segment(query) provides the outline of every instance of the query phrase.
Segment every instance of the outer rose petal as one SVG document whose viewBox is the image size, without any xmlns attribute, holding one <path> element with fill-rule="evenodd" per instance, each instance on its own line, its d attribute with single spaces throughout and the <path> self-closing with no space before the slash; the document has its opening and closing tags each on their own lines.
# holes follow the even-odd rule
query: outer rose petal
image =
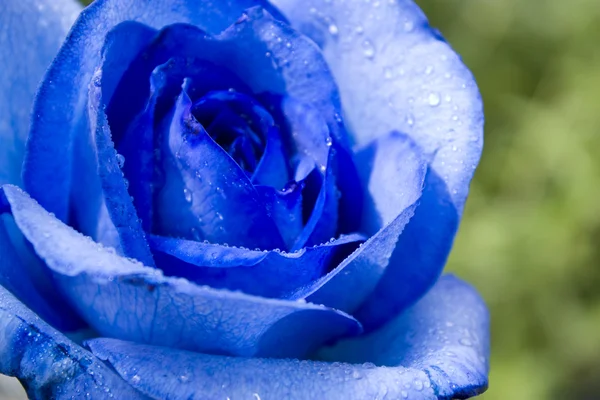
<svg viewBox="0 0 600 400">
<path fill-rule="evenodd" d="M 8 183 L 21 184 L 21 168 L 26 139 L 29 132 L 31 109 L 35 93 L 43 75 L 55 55 L 69 28 L 81 9 L 81 5 L 74 0 L 5 0 L 0 3 L 0 25 L 2 29 L 0 36 L 0 109 L 0 184 Z"/>
<path fill-rule="evenodd" d="M 106 361 L 125 379 L 142 392 L 158 399 L 237 399 L 292 399 L 366 400 L 386 398 L 391 399 L 442 399 L 461 398 L 481 393 L 487 386 L 488 329 L 489 317 L 481 299 L 473 289 L 456 278 L 450 276 L 442 278 L 434 288 L 412 308 L 396 318 L 390 325 L 366 338 L 347 343 L 328 353 L 341 352 L 335 356 L 351 358 L 360 364 L 333 363 L 310 361 L 238 358 L 207 355 L 105 339 L 91 340 L 88 345 L 96 356 Z"/>
<path fill-rule="evenodd" d="M 483 117 L 481 99 L 473 77 L 456 54 L 430 26 L 418 6 L 411 0 L 367 1 L 343 0 L 271 0 L 290 20 L 293 26 L 319 43 L 340 88 L 346 121 L 356 143 L 361 145 L 395 130 L 408 134 L 425 152 L 430 168 L 422 202 L 399 242 L 393 257 L 395 268 L 388 268 L 373 296 L 357 314 L 367 327 L 380 325 L 421 296 L 436 280 L 446 261 L 466 199 L 470 181 L 481 154 L 482 144 Z"/>
<path fill-rule="evenodd" d="M 42 78 L 65 37 L 69 28 L 81 10 L 81 6 L 76 0 L 2 0 L 0 4 L 0 101 L 0 185 L 7 183 L 21 185 L 21 169 L 27 136 L 29 132 L 31 112 L 35 93 Z M 0 219 L 0 282 L 14 292 L 24 296 L 26 303 L 40 313 L 55 326 L 65 329 L 79 327 L 81 322 L 66 311 L 61 315 L 53 310 L 66 307 L 53 295 L 49 301 L 43 299 L 44 295 L 53 293 L 52 285 L 47 278 L 9 219 Z"/>
<path fill-rule="evenodd" d="M 10 294 L 6 289 L 0 286 L 0 373 L 17 377 L 25 387 L 30 398 L 41 399 L 70 399 L 85 396 L 94 399 L 109 399 L 109 398 L 139 400 L 147 398 L 126 383 L 108 367 L 87 351 L 83 349 L 52 328 Z"/>
</svg>

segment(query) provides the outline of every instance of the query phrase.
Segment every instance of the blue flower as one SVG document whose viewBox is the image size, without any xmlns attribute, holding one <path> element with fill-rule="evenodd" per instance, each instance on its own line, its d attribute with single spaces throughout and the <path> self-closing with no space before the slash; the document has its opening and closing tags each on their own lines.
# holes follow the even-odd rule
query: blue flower
<svg viewBox="0 0 600 400">
<path fill-rule="evenodd" d="M 0 280 L 0 372 L 19 378 L 31 398 L 210 399 L 452 399 L 479 395 L 488 385 L 489 317 L 484 303 L 471 286 L 450 275 L 439 277 L 450 250 L 482 146 L 483 109 L 474 78 L 411 0 L 271 0 L 202 1 L 198 0 L 98 0 L 82 12 L 72 0 L 9 0 L 1 7 L 0 62 Z"/>
</svg>

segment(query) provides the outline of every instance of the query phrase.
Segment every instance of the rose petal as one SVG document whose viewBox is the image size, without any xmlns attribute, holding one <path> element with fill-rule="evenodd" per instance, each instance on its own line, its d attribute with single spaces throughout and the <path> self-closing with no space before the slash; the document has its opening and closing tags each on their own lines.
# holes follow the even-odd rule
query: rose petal
<svg viewBox="0 0 600 400">
<path fill-rule="evenodd" d="M 21 184 L 21 169 L 27 136 L 29 132 L 31 109 L 34 97 L 40 81 L 66 35 L 71 25 L 81 10 L 81 5 L 73 0 L 5 0 L 0 7 L 0 24 L 2 31 L 0 38 L 0 105 L 0 185 L 6 183 Z"/>
<path fill-rule="evenodd" d="M 78 233 L 49 214 L 21 190 L 6 184 L 3 189 L 15 220 L 21 231 L 50 269 L 62 291 L 91 326 L 104 335 L 138 342 L 193 350 L 246 356 L 299 357 L 331 339 L 361 333 L 361 325 L 346 313 L 304 302 L 268 299 L 195 285 L 186 280 L 165 277 L 158 270 L 145 267 L 134 260 L 125 259 Z"/>
<path fill-rule="evenodd" d="M 122 21 L 137 21 L 157 29 L 178 22 L 191 23 L 211 33 L 217 34 L 237 20 L 244 10 L 255 5 L 263 5 L 275 15 L 280 15 L 269 4 L 261 0 L 233 0 L 225 2 L 211 2 L 191 3 L 187 0 L 173 0 L 156 2 L 121 0 L 99 0 L 93 2 L 80 16 L 47 73 L 36 98 L 24 167 L 24 183 L 34 198 L 38 199 L 45 208 L 55 213 L 61 221 L 68 219 L 72 171 L 77 167 L 73 162 L 73 142 L 79 132 L 87 132 L 88 123 L 86 113 L 87 86 L 101 61 L 101 50 L 106 34 Z M 33 47 L 37 58 L 38 49 L 45 49 L 44 45 Z M 23 28 L 30 31 L 28 24 L 20 24 Z M 22 110 L 29 115 L 30 106 Z M 19 36 L 28 38 L 29 33 Z M 40 2 L 36 2 L 30 6 L 34 7 Z M 53 35 L 44 35 L 45 39 Z"/>
<path fill-rule="evenodd" d="M 191 113 L 192 103 L 184 89 L 179 97 L 171 115 L 165 119 L 165 124 L 162 128 L 162 152 L 164 179 L 164 185 L 157 191 L 155 199 L 155 232 L 162 235 L 187 238 L 192 240 L 205 239 L 212 243 L 230 243 L 235 246 L 266 249 L 284 248 L 284 243 L 275 224 L 268 214 L 261 198 L 240 166 L 215 142 L 195 119 Z"/>
<path fill-rule="evenodd" d="M 420 148 L 406 136 L 398 133 L 393 133 L 379 139 L 360 153 L 358 159 L 364 187 L 369 189 L 364 202 L 364 229 L 372 236 L 336 268 L 320 280 L 300 290 L 297 295 L 319 304 L 323 304 L 349 312 L 353 312 L 371 295 L 390 265 L 390 258 L 395 249 L 398 238 L 403 236 L 403 230 L 410 220 L 421 196 L 426 169 Z M 380 216 L 376 213 L 385 206 L 385 211 Z"/>
<path fill-rule="evenodd" d="M 388 269 L 374 295 L 359 313 L 361 319 L 370 326 L 378 326 L 420 297 L 437 279 L 446 261 L 462 212 L 473 173 L 480 157 L 482 147 L 483 119 L 481 99 L 473 77 L 458 56 L 432 27 L 413 0 L 401 0 L 358 2 L 351 0 L 338 0 L 326 2 L 319 0 L 272 0 L 290 20 L 293 26 L 319 43 L 339 86 L 347 125 L 356 143 L 362 145 L 391 131 L 399 131 L 408 134 L 423 150 L 430 167 L 423 200 L 399 242 L 393 258 L 399 260 Z"/>
<path fill-rule="evenodd" d="M 25 387 L 30 398 L 47 398 L 60 399 L 77 398 L 84 396 L 95 399 L 106 399 L 113 398 L 139 400 L 147 398 L 125 382 L 111 369 L 87 351 L 81 348 L 47 324 L 15 298 L 4 288 L 0 286 L 0 331 L 2 335 L 0 342 L 0 373 L 17 377 Z"/>
<path fill-rule="evenodd" d="M 316 247 L 306 248 L 298 252 L 288 253 L 277 251 L 265 252 L 171 238 L 152 236 L 149 239 L 159 267 L 169 276 L 182 277 L 202 285 L 233 290 L 239 290 L 245 293 L 270 298 L 286 298 L 298 288 L 306 285 L 322 276 L 330 267 L 330 262 L 349 253 L 365 239 L 362 235 L 350 235 Z"/>
<path fill-rule="evenodd" d="M 157 398 L 184 399 L 222 399 L 226 398 L 271 399 L 332 399 L 357 400 L 381 398 L 400 399 L 440 399 L 463 398 L 481 393 L 487 387 L 489 317 L 482 301 L 472 288 L 453 277 L 444 277 L 429 294 L 412 308 L 394 320 L 393 324 L 363 340 L 359 338 L 351 350 L 360 353 L 359 365 L 334 362 L 239 358 L 216 356 L 141 345 L 110 339 L 95 339 L 87 343 L 94 354 L 107 362 L 125 379 L 142 392 Z"/>
<path fill-rule="evenodd" d="M 0 284 L 16 296 L 31 309 L 54 327 L 66 331 L 73 331 L 86 325 L 81 321 L 64 300 L 57 292 L 57 288 L 51 280 L 50 275 L 33 256 L 25 260 L 20 258 L 8 233 L 4 221 L 0 217 Z M 4 196 L 0 193 L 0 215 L 7 211 L 8 205 Z"/>
</svg>

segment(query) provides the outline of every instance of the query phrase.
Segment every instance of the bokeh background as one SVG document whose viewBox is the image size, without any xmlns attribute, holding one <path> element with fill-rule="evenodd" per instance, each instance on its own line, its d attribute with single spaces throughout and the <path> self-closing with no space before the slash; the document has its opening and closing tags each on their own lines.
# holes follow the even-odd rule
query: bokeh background
<svg viewBox="0 0 600 400">
<path fill-rule="evenodd" d="M 487 119 L 484 155 L 475 177 L 465 215 L 447 269 L 472 282 L 486 299 L 492 314 L 492 350 L 490 388 L 481 398 L 485 400 L 600 400 L 600 0 L 416 0 L 473 71 L 483 95 Z M 0 399 L 21 399 L 22 389 L 9 382 L 0 386 Z"/>
<path fill-rule="evenodd" d="M 462 56 L 475 75 L 484 99 L 486 122 L 484 154 L 473 184 L 465 215 L 447 268 L 473 283 L 486 299 L 492 314 L 492 350 L 490 388 L 482 400 L 527 400 L 548 399 L 585 400 L 600 399 L 600 0 L 417 0 L 432 22 Z"/>
</svg>

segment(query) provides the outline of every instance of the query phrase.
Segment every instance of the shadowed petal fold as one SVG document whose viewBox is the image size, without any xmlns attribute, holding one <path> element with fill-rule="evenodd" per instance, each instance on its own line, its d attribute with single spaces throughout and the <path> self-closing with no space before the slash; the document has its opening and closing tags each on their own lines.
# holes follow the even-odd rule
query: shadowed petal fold
<svg viewBox="0 0 600 400">
<path fill-rule="evenodd" d="M 346 236 L 320 246 L 306 248 L 296 252 L 286 253 L 279 251 L 260 251 L 178 239 L 153 236 L 149 238 L 151 247 L 157 260 L 158 267 L 169 276 L 183 277 L 199 284 L 219 288 L 225 288 L 259 296 L 273 298 L 291 298 L 296 289 L 304 286 L 319 278 L 328 270 L 332 261 L 346 255 L 366 239 L 361 235 L 355 234 Z"/>
<path fill-rule="evenodd" d="M 407 136 L 394 132 L 375 141 L 359 153 L 357 159 L 363 187 L 369 191 L 365 193 L 362 230 L 372 236 L 330 273 L 318 281 L 299 290 L 297 295 L 310 301 L 340 309 L 350 313 L 356 310 L 373 291 L 389 268 L 389 263 L 397 242 L 405 227 L 410 221 L 422 193 L 426 169 L 420 148 Z"/>
</svg>

